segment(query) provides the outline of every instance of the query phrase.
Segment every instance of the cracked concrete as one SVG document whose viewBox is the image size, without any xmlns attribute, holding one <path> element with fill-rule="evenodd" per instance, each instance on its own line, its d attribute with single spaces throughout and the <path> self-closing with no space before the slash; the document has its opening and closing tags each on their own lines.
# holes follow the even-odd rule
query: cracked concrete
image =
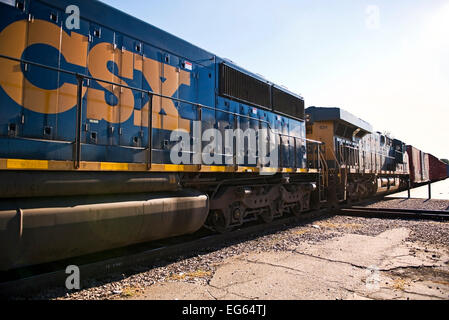
<svg viewBox="0 0 449 320">
<path fill-rule="evenodd" d="M 233 300 L 248 299 L 381 299 L 449 299 L 449 254 L 446 246 L 423 246 L 416 242 L 406 242 L 410 230 L 403 227 L 388 230 L 375 236 L 371 236 L 347 233 L 318 243 L 302 243 L 279 252 L 246 253 L 229 258 L 219 266 L 207 284 L 181 281 L 168 281 L 151 286 L 141 295 L 133 299 L 192 299 L 196 300 L 219 299 Z"/>
</svg>

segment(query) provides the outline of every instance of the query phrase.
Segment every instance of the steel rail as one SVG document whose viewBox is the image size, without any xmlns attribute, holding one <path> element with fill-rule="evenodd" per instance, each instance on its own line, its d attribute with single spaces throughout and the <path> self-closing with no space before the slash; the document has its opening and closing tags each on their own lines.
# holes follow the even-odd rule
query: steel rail
<svg viewBox="0 0 449 320">
<path fill-rule="evenodd" d="M 431 220 L 438 221 L 449 221 L 449 211 L 445 210 L 425 210 L 417 209 L 395 208 L 378 208 L 356 207 L 349 207 L 347 208 L 342 208 L 335 214 L 345 216 L 352 216 L 372 218 L 405 219 Z"/>
<path fill-rule="evenodd" d="M 445 214 L 449 214 L 449 210 L 433 210 L 423 209 L 403 208 L 386 208 L 372 207 L 352 206 L 351 209 L 365 210 L 374 211 L 378 211 L 399 212 L 403 212 L 422 213 L 426 213 Z"/>
</svg>

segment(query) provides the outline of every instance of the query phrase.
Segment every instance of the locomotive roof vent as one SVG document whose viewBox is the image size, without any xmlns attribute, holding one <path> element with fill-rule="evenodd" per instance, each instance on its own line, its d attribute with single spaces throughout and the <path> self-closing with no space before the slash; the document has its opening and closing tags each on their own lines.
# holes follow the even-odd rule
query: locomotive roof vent
<svg viewBox="0 0 449 320">
<path fill-rule="evenodd" d="M 224 63 L 220 64 L 220 72 L 219 95 L 225 97 L 244 103 L 263 108 L 283 115 L 292 117 L 297 119 L 304 120 L 304 100 L 299 96 L 294 94 L 283 88 L 271 84 L 262 77 L 259 79 L 249 74 L 236 69 Z"/>
</svg>

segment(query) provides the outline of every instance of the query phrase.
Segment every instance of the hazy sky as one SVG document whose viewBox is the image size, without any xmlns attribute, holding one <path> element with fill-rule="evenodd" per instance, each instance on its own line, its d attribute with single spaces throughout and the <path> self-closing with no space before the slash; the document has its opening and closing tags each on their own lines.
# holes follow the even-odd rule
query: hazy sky
<svg viewBox="0 0 449 320">
<path fill-rule="evenodd" d="M 279 0 L 275 1 L 253 0 L 168 0 L 164 1 L 138 0 L 102 0 L 108 4 L 126 12 L 222 57 L 229 58 L 248 70 L 261 74 L 271 81 L 287 87 L 305 98 L 306 106 L 341 107 L 372 124 L 377 131 L 390 131 L 393 136 L 441 158 L 449 158 L 449 0 L 385 0 L 381 1 L 345 0 Z"/>
</svg>

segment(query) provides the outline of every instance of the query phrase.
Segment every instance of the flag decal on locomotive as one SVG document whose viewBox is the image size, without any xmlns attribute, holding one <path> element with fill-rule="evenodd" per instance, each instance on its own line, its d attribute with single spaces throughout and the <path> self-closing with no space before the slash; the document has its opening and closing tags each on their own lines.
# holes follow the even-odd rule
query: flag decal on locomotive
<svg viewBox="0 0 449 320">
<path fill-rule="evenodd" d="M 193 67 L 192 63 L 191 63 L 187 61 L 185 61 L 184 64 L 185 69 L 190 70 L 190 72 L 193 68 Z"/>
</svg>

